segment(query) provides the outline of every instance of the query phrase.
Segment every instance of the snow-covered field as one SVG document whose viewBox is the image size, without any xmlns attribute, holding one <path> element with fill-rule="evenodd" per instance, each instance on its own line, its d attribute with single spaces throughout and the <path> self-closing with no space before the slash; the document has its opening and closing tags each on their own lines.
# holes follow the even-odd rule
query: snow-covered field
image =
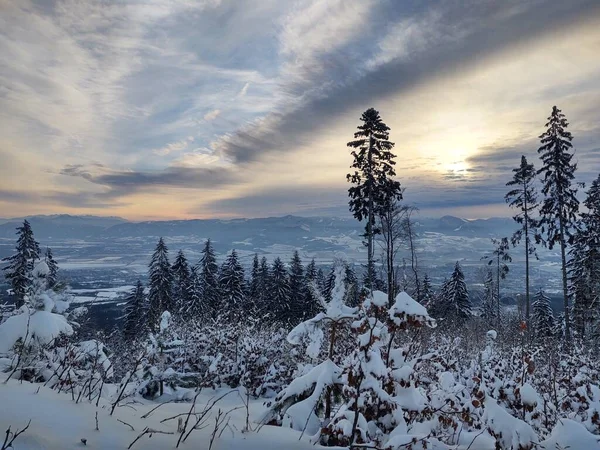
<svg viewBox="0 0 600 450">
<path fill-rule="evenodd" d="M 15 440 L 14 450 L 63 450 L 87 448 L 92 449 L 126 449 L 147 427 L 156 430 L 173 434 L 158 433 L 141 437 L 131 448 L 164 450 L 175 448 L 179 437 L 177 432 L 178 420 L 164 420 L 188 412 L 190 408 L 189 402 L 163 404 L 146 418 L 141 418 L 159 404 L 138 399 L 135 403 L 116 408 L 114 415 L 110 417 L 110 404 L 103 398 L 97 408 L 94 403 L 85 402 L 75 403 L 68 394 L 56 392 L 39 384 L 21 383 L 11 379 L 7 384 L 0 383 L 0 429 L 3 433 L 10 425 L 12 431 L 24 428 L 31 419 L 30 428 Z M 233 391 L 216 405 L 206 419 L 206 427 L 191 433 L 189 438 L 178 448 L 200 450 L 209 449 L 215 418 L 220 408 L 223 413 L 231 410 L 229 423 L 221 434 L 215 438 L 212 448 L 216 450 L 236 449 L 259 450 L 273 449 L 306 450 L 314 448 L 306 436 L 300 437 L 301 433 L 286 428 L 266 426 L 259 429 L 255 421 L 265 410 L 261 400 L 249 400 L 250 426 L 255 431 L 245 432 L 246 411 L 243 400 L 236 391 Z M 196 402 L 196 411 L 200 411 L 213 399 L 231 390 L 214 391 L 208 390 L 199 395 Z M 96 412 L 98 419 L 98 432 L 96 428 Z M 87 440 L 85 446 L 81 439 Z"/>
</svg>

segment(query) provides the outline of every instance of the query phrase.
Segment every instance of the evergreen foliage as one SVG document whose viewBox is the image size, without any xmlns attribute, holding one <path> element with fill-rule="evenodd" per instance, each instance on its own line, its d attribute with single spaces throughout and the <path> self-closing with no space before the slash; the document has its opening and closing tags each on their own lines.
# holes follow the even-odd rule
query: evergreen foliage
<svg viewBox="0 0 600 450">
<path fill-rule="evenodd" d="M 32 281 L 32 272 L 35 265 L 35 261 L 40 258 L 40 248 L 39 243 L 35 240 L 32 229 L 28 221 L 24 220 L 23 225 L 17 228 L 17 232 L 18 238 L 16 248 L 16 253 L 11 256 L 1 259 L 9 264 L 2 269 L 5 273 L 5 277 L 10 284 L 15 298 L 15 304 L 17 308 L 21 307 L 24 303 L 26 294 L 31 287 Z"/>
<path fill-rule="evenodd" d="M 214 320 L 216 319 L 220 309 L 219 286 L 219 276 L 215 253 L 210 239 L 208 238 L 201 253 L 202 255 L 197 268 L 202 288 L 202 304 L 205 309 L 208 316 Z"/>
<path fill-rule="evenodd" d="M 152 330 L 158 328 L 160 317 L 164 311 L 173 311 L 175 307 L 173 296 L 173 276 L 168 257 L 168 249 L 162 237 L 161 236 L 152 256 L 149 268 L 149 296 L 148 294 L 149 306 L 148 314 L 149 328 Z"/>
<path fill-rule="evenodd" d="M 570 337 L 570 326 L 567 263 L 567 245 L 572 244 L 579 205 L 577 197 L 577 187 L 574 183 L 575 173 L 578 164 L 572 162 L 572 134 L 566 130 L 568 126 L 567 118 L 555 105 L 546 125 L 547 130 L 540 136 L 541 144 L 538 152 L 542 161 L 542 166 L 537 173 L 543 175 L 543 183 L 542 192 L 544 196 L 540 211 L 540 233 L 537 238 L 551 249 L 557 242 L 561 249 L 565 335 L 568 341 Z"/>
<path fill-rule="evenodd" d="M 555 327 L 555 323 L 553 311 L 550 305 L 550 298 L 540 289 L 535 296 L 532 305 L 532 316 L 533 328 L 536 339 L 543 343 L 543 339 L 552 336 L 554 333 Z"/>
<path fill-rule="evenodd" d="M 368 265 L 367 279 L 372 281 L 374 256 L 373 239 L 374 235 L 378 233 L 375 220 L 380 211 L 385 210 L 395 200 L 402 198 L 402 191 L 400 183 L 392 178 L 396 176 L 394 167 L 395 163 L 395 156 L 391 151 L 394 145 L 389 139 L 389 127 L 382 121 L 378 111 L 371 107 L 363 113 L 360 119 L 363 123 L 354 134 L 354 140 L 349 142 L 347 146 L 356 149 L 351 152 L 354 159 L 352 166 L 354 173 L 347 174 L 347 181 L 354 185 L 347 190 L 350 198 L 349 204 L 350 210 L 358 221 L 366 220 L 365 236 L 367 240 L 368 256 Z M 369 282 L 368 288 L 372 288 Z"/>
<path fill-rule="evenodd" d="M 525 313 L 526 319 L 529 322 L 530 312 L 530 256 L 533 255 L 537 256 L 535 247 L 532 238 L 536 234 L 536 230 L 538 226 L 538 221 L 535 217 L 536 211 L 539 205 L 537 199 L 537 192 L 535 185 L 536 172 L 533 164 L 529 164 L 524 154 L 521 158 L 520 167 L 513 169 L 514 175 L 512 180 L 507 183 L 507 186 L 515 187 L 505 195 L 505 199 L 509 206 L 519 211 L 513 216 L 513 220 L 520 225 L 519 229 L 515 231 L 511 238 L 511 242 L 515 247 L 524 239 L 525 249 L 525 264 L 526 278 L 525 282 L 526 294 L 526 309 Z"/>
<path fill-rule="evenodd" d="M 146 298 L 143 285 L 139 279 L 136 284 L 136 285 L 125 299 L 126 304 L 124 310 L 124 317 L 123 332 L 124 338 L 128 341 L 132 341 L 143 336 L 146 330 L 145 316 L 146 310 Z"/>
</svg>

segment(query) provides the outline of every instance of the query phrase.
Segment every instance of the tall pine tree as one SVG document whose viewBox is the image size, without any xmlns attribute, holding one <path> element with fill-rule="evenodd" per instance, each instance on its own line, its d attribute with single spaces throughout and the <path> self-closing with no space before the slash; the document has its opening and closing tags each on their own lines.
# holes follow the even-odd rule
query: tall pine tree
<svg viewBox="0 0 600 450">
<path fill-rule="evenodd" d="M 529 325 L 530 313 L 530 256 L 535 255 L 535 247 L 532 237 L 535 236 L 538 223 L 535 214 L 538 207 L 537 196 L 535 185 L 536 172 L 533 164 L 528 163 L 526 157 L 522 155 L 520 167 L 513 170 L 514 174 L 513 179 L 506 184 L 514 188 L 506 194 L 505 199 L 509 206 L 519 211 L 513 217 L 514 221 L 520 225 L 519 229 L 515 231 L 511 238 L 511 242 L 515 247 L 524 239 L 525 249 L 525 276 L 526 299 L 525 312 L 526 321 Z"/>
<path fill-rule="evenodd" d="M 197 268 L 202 288 L 202 304 L 210 318 L 216 319 L 220 309 L 219 284 L 219 276 L 215 253 L 210 239 L 208 239 L 205 244 L 201 253 L 202 255 Z"/>
<path fill-rule="evenodd" d="M 189 265 L 183 251 L 180 249 L 172 266 L 173 280 L 173 295 L 176 306 L 176 311 L 173 311 L 173 315 L 176 312 L 181 315 L 186 313 L 189 308 L 191 297 L 191 288 L 192 280 Z"/>
<path fill-rule="evenodd" d="M 497 325 L 499 326 L 501 315 L 500 301 L 501 297 L 500 285 L 500 281 L 505 279 L 509 272 L 509 268 L 508 263 L 512 262 L 512 258 L 508 252 L 510 247 L 508 238 L 497 239 L 493 238 L 491 240 L 495 248 L 491 254 L 483 257 L 487 262 L 490 267 L 494 267 L 496 276 L 495 286 L 497 291 L 496 294 L 496 302 L 497 300 L 496 309 L 496 317 L 498 321 Z"/>
<path fill-rule="evenodd" d="M 463 271 L 458 261 L 457 261 L 453 272 L 449 280 L 444 283 L 440 295 L 439 303 L 435 309 L 438 317 L 442 318 L 449 323 L 462 323 L 472 316 L 472 306 Z"/>
<path fill-rule="evenodd" d="M 580 336 L 593 335 L 597 334 L 597 327 L 600 320 L 600 232 L 600 176 L 592 182 L 583 203 L 588 211 L 581 213 L 581 218 L 570 252 L 569 270 L 571 294 L 574 300 L 573 309 L 573 318 L 574 326 Z"/>
<path fill-rule="evenodd" d="M 232 250 L 223 263 L 220 273 L 219 282 L 219 289 L 222 301 L 222 314 L 232 320 L 240 320 L 242 316 L 242 312 L 245 305 L 245 294 L 244 289 L 245 285 L 244 278 L 244 270 L 239 262 L 236 250 Z"/>
<path fill-rule="evenodd" d="M 295 251 L 290 262 L 289 277 L 290 305 L 290 312 L 289 323 L 294 326 L 307 318 L 305 317 L 306 313 L 305 300 L 306 302 L 306 286 L 304 278 L 304 268 L 300 257 L 298 251 Z"/>
<path fill-rule="evenodd" d="M 549 297 L 540 289 L 535 296 L 532 306 L 532 323 L 535 337 L 539 340 L 552 336 L 554 334 L 555 322 L 552 308 L 551 307 Z"/>
<path fill-rule="evenodd" d="M 17 228 L 17 232 L 18 238 L 16 248 L 16 253 L 11 256 L 5 258 L 1 261 L 9 263 L 3 269 L 5 273 L 5 277 L 10 284 L 15 298 L 15 304 L 17 308 L 23 306 L 25 297 L 32 286 L 32 272 L 35 265 L 35 261 L 40 258 L 40 248 L 39 243 L 35 240 L 32 229 L 28 221 L 24 220 L 23 225 Z"/>
<path fill-rule="evenodd" d="M 136 285 L 125 299 L 126 304 L 124 310 L 124 316 L 123 333 L 124 337 L 128 342 L 144 336 L 146 325 L 145 321 L 146 305 L 146 299 L 143 285 L 139 279 L 136 284 Z"/>
<path fill-rule="evenodd" d="M 567 267 L 567 247 L 572 241 L 579 208 L 579 202 L 577 198 L 577 187 L 574 183 L 575 173 L 578 164 L 572 162 L 572 134 L 567 131 L 568 123 L 566 117 L 555 105 L 546 125 L 547 130 L 540 136 L 541 144 L 538 152 L 542 161 L 542 167 L 538 170 L 538 174 L 543 174 L 543 184 L 542 191 L 544 198 L 540 211 L 541 216 L 540 225 L 540 240 L 551 249 L 557 242 L 560 246 L 562 269 L 565 339 L 570 341 L 570 333 L 569 301 Z"/>
<path fill-rule="evenodd" d="M 149 268 L 149 306 L 148 317 L 150 329 L 154 330 L 158 328 L 161 315 L 165 311 L 172 312 L 175 308 L 173 296 L 173 276 L 168 257 L 168 249 L 162 237 L 161 236 L 152 256 Z"/>
<path fill-rule="evenodd" d="M 274 316 L 275 323 L 276 322 L 288 324 L 291 316 L 290 297 L 290 290 L 288 280 L 288 274 L 284 264 L 278 256 L 274 261 L 270 272 L 269 287 L 268 289 L 269 297 L 268 301 L 271 306 L 271 310 Z"/>
<path fill-rule="evenodd" d="M 350 209 L 356 219 L 360 221 L 366 220 L 365 235 L 368 253 L 367 262 L 367 289 L 373 289 L 374 261 L 374 252 L 373 237 L 379 231 L 375 229 L 377 215 L 384 209 L 389 207 L 393 200 L 402 198 L 402 190 L 399 182 L 393 179 L 396 175 L 394 168 L 395 162 L 395 156 L 391 151 L 394 145 L 389 139 L 389 127 L 382 121 L 378 111 L 372 108 L 363 113 L 360 119 L 363 123 L 354 134 L 354 139 L 346 145 L 354 149 L 351 153 L 354 159 L 352 166 L 354 173 L 347 174 L 347 180 L 353 184 L 348 191 L 350 199 L 349 204 Z"/>
</svg>

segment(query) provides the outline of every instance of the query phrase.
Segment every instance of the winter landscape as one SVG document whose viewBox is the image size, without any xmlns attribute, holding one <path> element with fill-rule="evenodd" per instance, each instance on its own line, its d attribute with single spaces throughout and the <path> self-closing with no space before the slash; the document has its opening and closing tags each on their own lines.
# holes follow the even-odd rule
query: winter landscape
<svg viewBox="0 0 600 450">
<path fill-rule="evenodd" d="M 69 449 L 176 449 L 565 450 L 600 450 L 600 3 L 588 0 L 476 1 L 296 0 L 292 1 L 168 0 L 134 1 L 0 0 L 0 450 Z"/>
</svg>

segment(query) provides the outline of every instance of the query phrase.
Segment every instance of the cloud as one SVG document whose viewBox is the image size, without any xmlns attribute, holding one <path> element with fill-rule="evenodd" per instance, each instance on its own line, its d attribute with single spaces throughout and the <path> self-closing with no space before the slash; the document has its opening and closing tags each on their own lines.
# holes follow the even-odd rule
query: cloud
<svg viewBox="0 0 600 450">
<path fill-rule="evenodd" d="M 221 110 L 217 109 L 215 109 L 209 112 L 204 115 L 204 120 L 209 121 L 211 121 L 215 119 L 221 114 Z"/>
</svg>

